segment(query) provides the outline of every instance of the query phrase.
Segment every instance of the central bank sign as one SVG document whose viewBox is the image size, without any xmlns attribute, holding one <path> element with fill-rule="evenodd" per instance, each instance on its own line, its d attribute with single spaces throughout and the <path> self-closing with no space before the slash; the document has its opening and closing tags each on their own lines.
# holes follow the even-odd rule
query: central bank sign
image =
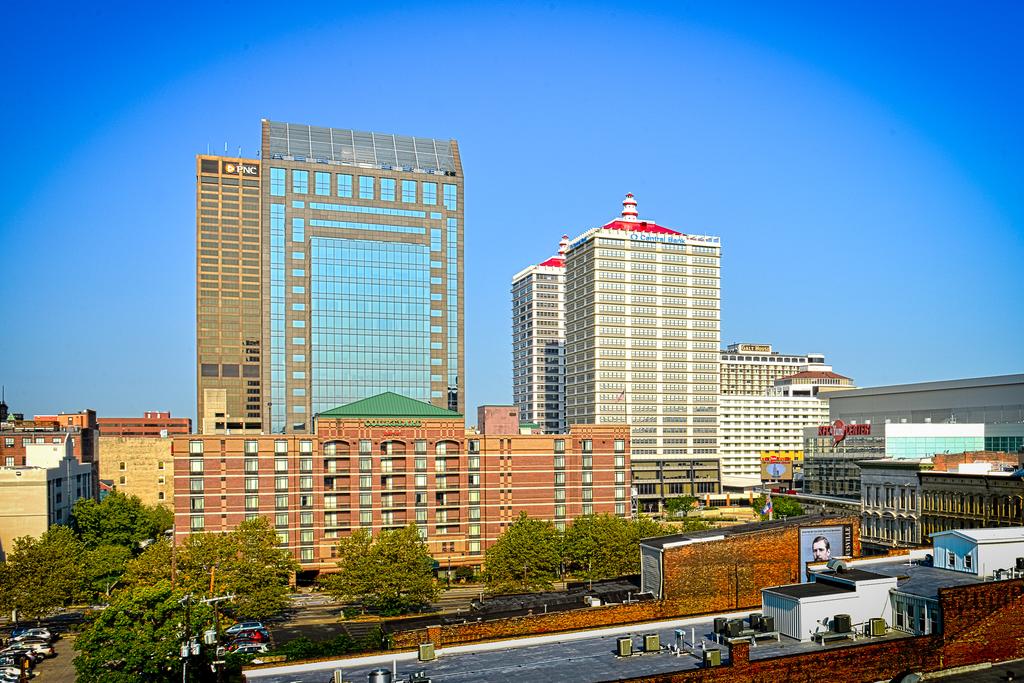
<svg viewBox="0 0 1024 683">
<path fill-rule="evenodd" d="M 370 428 L 387 427 L 421 427 L 423 423 L 419 420 L 367 420 L 363 422 L 364 427 Z"/>
</svg>

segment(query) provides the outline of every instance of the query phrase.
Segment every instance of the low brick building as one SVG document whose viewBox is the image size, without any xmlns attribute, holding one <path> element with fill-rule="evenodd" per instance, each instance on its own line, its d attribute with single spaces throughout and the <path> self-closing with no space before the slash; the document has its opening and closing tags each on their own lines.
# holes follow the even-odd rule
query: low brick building
<svg viewBox="0 0 1024 683">
<path fill-rule="evenodd" d="M 335 568 L 336 539 L 360 528 L 373 532 L 416 524 L 443 572 L 458 566 L 480 566 L 486 549 L 522 511 L 562 527 L 580 514 L 609 513 L 628 517 L 629 438 L 625 426 L 577 425 L 566 435 L 479 435 L 467 431 L 463 415 L 388 392 L 319 414 L 312 434 L 177 436 L 173 440 L 175 532 L 180 538 L 194 531 L 228 531 L 248 517 L 265 515 L 276 529 L 282 546 L 291 550 L 307 574 Z"/>
<path fill-rule="evenodd" d="M 143 437 L 164 437 L 174 435 L 183 435 L 191 433 L 191 418 L 172 418 L 170 411 L 146 411 L 142 417 L 120 417 L 98 418 L 97 422 L 102 436 Z"/>
<path fill-rule="evenodd" d="M 832 542 L 831 551 L 835 556 L 860 556 L 860 521 L 858 517 L 808 515 L 769 522 L 744 524 L 716 529 L 647 539 L 641 542 L 642 588 L 656 598 L 679 605 L 680 613 L 696 614 L 756 607 L 761 604 L 761 589 L 769 586 L 797 583 L 804 579 L 808 557 L 800 556 L 808 544 L 805 539 L 835 532 L 840 528 L 845 548 L 839 548 L 837 542 Z"/>
</svg>

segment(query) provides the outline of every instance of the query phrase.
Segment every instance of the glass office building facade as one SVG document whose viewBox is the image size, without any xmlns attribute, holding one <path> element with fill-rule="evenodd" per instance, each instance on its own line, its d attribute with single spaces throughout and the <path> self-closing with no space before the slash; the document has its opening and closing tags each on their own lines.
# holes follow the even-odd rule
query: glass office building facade
<svg viewBox="0 0 1024 683">
<path fill-rule="evenodd" d="M 263 207 L 265 227 L 264 276 L 270 294 L 264 300 L 264 337 L 270 341 L 263 381 L 271 390 L 264 417 L 268 430 L 277 433 L 309 430 L 314 414 L 389 390 L 464 414 L 463 263 L 463 182 L 457 142 L 263 121 Z"/>
</svg>

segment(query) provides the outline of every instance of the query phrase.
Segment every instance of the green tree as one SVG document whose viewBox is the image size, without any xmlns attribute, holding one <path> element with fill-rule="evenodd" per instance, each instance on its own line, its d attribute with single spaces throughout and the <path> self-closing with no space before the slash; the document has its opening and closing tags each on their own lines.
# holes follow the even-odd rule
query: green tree
<svg viewBox="0 0 1024 683">
<path fill-rule="evenodd" d="M 299 566 L 288 551 L 278 548 L 276 534 L 264 517 L 244 521 L 228 534 L 206 533 L 192 534 L 180 545 L 172 549 L 171 543 L 164 539 L 149 545 L 144 552 L 128 564 L 123 581 L 128 586 L 153 585 L 161 581 L 171 581 L 171 566 L 176 566 L 175 587 L 200 595 L 209 595 L 212 577 L 214 594 L 233 594 L 236 598 L 225 605 L 225 611 L 240 619 L 262 619 L 281 614 L 288 606 L 289 579 Z"/>
<path fill-rule="evenodd" d="M 773 509 L 773 517 L 775 518 L 799 516 L 805 514 L 803 507 L 795 500 L 786 496 L 772 497 Z M 764 508 L 767 497 L 764 494 L 754 499 L 752 506 L 757 513 L 761 515 L 761 520 L 768 520 L 768 515 L 761 512 Z"/>
<path fill-rule="evenodd" d="M 83 570 L 87 590 L 91 597 L 105 596 L 109 598 L 110 592 L 119 582 L 129 562 L 132 558 L 130 549 L 124 546 L 112 545 L 104 545 L 91 550 L 85 550 L 83 556 Z"/>
<path fill-rule="evenodd" d="M 173 526 L 173 516 L 166 508 L 158 506 L 153 507 L 144 505 L 138 497 L 126 495 L 116 491 L 105 497 L 102 502 L 91 499 L 79 499 L 73 507 L 71 525 L 86 546 L 92 548 L 107 545 L 118 545 L 130 548 L 134 554 L 140 550 L 139 543 L 144 540 L 160 538 L 166 530 Z"/>
<path fill-rule="evenodd" d="M 405 528 L 380 532 L 375 538 L 361 529 L 338 541 L 339 571 L 325 576 L 321 582 L 327 592 L 342 601 L 355 602 L 377 609 L 386 614 L 399 614 L 437 599 L 439 590 L 433 576 L 434 562 L 415 525 L 411 524 Z"/>
<path fill-rule="evenodd" d="M 504 531 L 495 544 L 486 551 L 484 576 L 489 592 L 495 593 L 504 592 L 541 590 L 550 588 L 559 574 L 561 541 L 559 533 L 551 522 L 531 519 L 522 511 L 519 518 Z"/>
<path fill-rule="evenodd" d="M 182 661 L 179 656 L 179 649 L 184 640 L 185 605 L 181 602 L 186 592 L 172 589 L 166 580 L 153 585 L 137 585 L 118 591 L 109 607 L 99 612 L 81 632 L 74 645 L 79 654 L 74 661 L 79 683 L 134 683 L 138 681 L 171 683 L 182 679 Z M 198 636 L 213 623 L 212 609 L 194 599 L 189 606 L 189 630 L 191 635 Z M 205 650 L 191 666 L 196 674 L 207 671 Z M 192 676 L 190 680 L 202 680 Z"/>
<path fill-rule="evenodd" d="M 659 523 L 645 516 L 629 519 L 604 514 L 583 516 L 575 519 L 565 534 L 563 544 L 563 556 L 566 567 L 577 576 L 590 581 L 640 573 L 640 553 L 639 544 L 642 539 L 674 533 L 675 529 Z"/>
<path fill-rule="evenodd" d="M 685 495 L 677 497 L 670 498 L 665 501 L 665 509 L 669 517 L 684 516 L 693 508 L 697 500 L 694 496 Z"/>
<path fill-rule="evenodd" d="M 59 607 L 74 603 L 83 597 L 86 592 L 83 565 L 85 550 L 82 544 L 68 527 L 58 525 L 50 528 L 38 539 L 26 536 L 16 539 L 5 563 L 0 566 L 0 603 L 5 611 L 17 610 L 20 617 L 30 619 L 39 619 Z"/>
</svg>

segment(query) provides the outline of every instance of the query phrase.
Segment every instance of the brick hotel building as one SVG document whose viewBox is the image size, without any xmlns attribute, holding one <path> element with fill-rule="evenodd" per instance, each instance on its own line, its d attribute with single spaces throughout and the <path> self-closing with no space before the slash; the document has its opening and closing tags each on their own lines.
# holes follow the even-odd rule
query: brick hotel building
<svg viewBox="0 0 1024 683">
<path fill-rule="evenodd" d="M 478 434 L 467 430 L 462 414 L 392 393 L 385 393 L 318 414 L 311 434 L 178 436 L 173 441 L 175 533 L 179 541 L 193 531 L 229 531 L 247 517 L 268 517 L 281 541 L 301 563 L 303 578 L 335 567 L 336 539 L 360 528 L 373 532 L 416 524 L 443 571 L 459 566 L 480 566 L 485 551 L 521 511 L 564 528 L 577 515 L 606 513 L 629 517 L 628 473 L 630 466 L 628 431 L 624 425 L 576 425 L 565 435 Z"/>
</svg>

